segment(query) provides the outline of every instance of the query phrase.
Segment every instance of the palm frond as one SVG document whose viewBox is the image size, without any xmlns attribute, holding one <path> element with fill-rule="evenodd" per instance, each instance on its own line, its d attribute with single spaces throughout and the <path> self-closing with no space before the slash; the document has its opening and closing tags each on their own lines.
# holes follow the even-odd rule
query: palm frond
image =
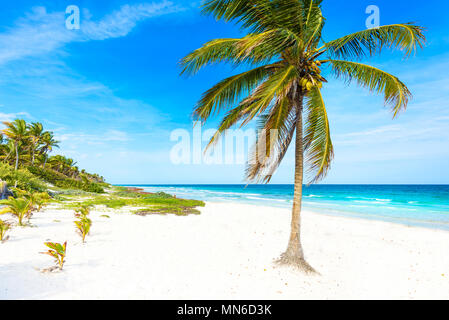
<svg viewBox="0 0 449 320">
<path fill-rule="evenodd" d="M 202 6 L 202 10 L 203 14 L 214 16 L 217 20 L 221 19 L 228 22 L 233 21 L 241 25 L 242 29 L 248 29 L 254 32 L 260 32 L 279 25 L 279 21 L 277 20 L 273 9 L 277 3 L 282 3 L 281 1 L 259 0 L 208 0 Z M 290 0 L 284 0 L 284 2 L 293 2 Z"/>
<path fill-rule="evenodd" d="M 276 101 L 276 104 L 273 108 L 270 113 L 262 117 L 259 122 L 259 128 L 256 142 L 251 151 L 246 168 L 246 178 L 251 181 L 269 183 L 274 173 L 278 168 L 284 157 L 292 140 L 296 126 L 297 113 L 291 100 L 287 95 Z"/>
<path fill-rule="evenodd" d="M 268 61 L 281 55 L 285 50 L 299 48 L 301 47 L 302 41 L 294 32 L 284 28 L 276 28 L 263 32 L 250 34 L 243 38 L 237 45 L 239 52 L 239 59 L 246 59 L 250 56 L 251 61 L 258 62 Z"/>
<path fill-rule="evenodd" d="M 217 130 L 210 140 L 206 148 L 206 151 L 215 144 L 216 144 L 223 133 L 228 129 L 237 124 L 241 121 L 247 118 L 252 110 L 252 106 L 255 100 L 248 98 L 242 101 L 237 107 L 229 111 L 223 119 L 219 126 Z"/>
<path fill-rule="evenodd" d="M 198 49 L 192 52 L 181 60 L 181 65 L 183 68 L 181 74 L 195 74 L 203 67 L 214 63 L 225 62 L 231 62 L 235 63 L 239 62 L 237 58 L 238 56 L 237 45 L 241 39 L 235 38 L 226 38 L 224 39 L 218 39 L 208 42 Z"/>
<path fill-rule="evenodd" d="M 411 93 L 404 83 L 403 83 L 396 77 L 386 72 L 374 67 L 364 64 L 340 60 L 327 60 L 332 65 L 332 69 L 336 76 L 344 78 L 348 83 L 353 79 L 357 80 L 358 84 L 368 88 L 371 92 L 382 93 L 386 104 L 391 104 L 392 106 L 393 117 L 396 117 L 400 111 L 406 109 L 408 102 L 411 97 Z"/>
<path fill-rule="evenodd" d="M 259 67 L 228 78 L 220 82 L 204 93 L 203 97 L 198 103 L 194 111 L 194 117 L 198 120 L 206 121 L 210 115 L 223 109 L 232 107 L 239 99 L 243 95 L 247 95 L 262 81 L 275 72 L 275 70 L 282 66 L 278 63 L 268 65 Z"/>
<path fill-rule="evenodd" d="M 240 121 L 242 121 L 241 126 L 242 126 L 248 123 L 256 117 L 263 114 L 275 99 L 279 99 L 287 94 L 290 90 L 296 75 L 296 70 L 292 65 L 278 70 L 256 88 L 255 88 L 251 94 L 240 103 L 238 107 L 230 111 L 223 120 L 216 132 L 209 141 L 208 148 L 218 141 L 225 130 L 236 124 Z"/>
<path fill-rule="evenodd" d="M 203 67 L 209 65 L 222 62 L 229 63 L 235 66 L 246 64 L 253 66 L 269 63 L 274 59 L 280 56 L 282 52 L 288 49 L 297 47 L 301 41 L 296 34 L 286 29 L 273 29 L 260 33 L 252 33 L 242 38 L 237 39 L 233 38 L 225 39 L 219 39 L 208 42 L 182 59 L 180 63 L 182 67 L 181 74 L 195 74 Z"/>
<path fill-rule="evenodd" d="M 287 95 L 290 90 L 296 76 L 296 70 L 292 65 L 278 70 L 270 76 L 266 80 L 253 90 L 252 94 L 243 100 L 238 107 L 230 111 L 224 119 L 209 143 L 208 148 L 218 141 L 224 131 L 242 120 L 241 126 L 242 126 L 248 123 L 256 117 L 262 115 L 267 110 L 274 100 L 278 100 Z"/>
<path fill-rule="evenodd" d="M 300 0 L 303 15 L 302 17 L 303 25 L 301 34 L 304 41 L 308 50 L 316 47 L 321 39 L 321 33 L 325 24 L 325 20 L 322 14 L 321 7 L 322 0 Z"/>
<path fill-rule="evenodd" d="M 271 104 L 275 98 L 280 99 L 288 94 L 291 90 L 298 76 L 296 68 L 290 64 L 272 75 L 255 90 L 249 98 L 251 111 L 245 120 L 242 125 L 249 123 L 255 117 L 263 114 Z"/>
<path fill-rule="evenodd" d="M 329 122 L 324 101 L 319 88 L 316 87 L 307 93 L 305 104 L 305 111 L 307 114 L 305 123 L 304 138 L 304 148 L 306 163 L 308 174 L 312 176 L 310 183 L 315 183 L 317 182 L 326 176 L 334 156 L 333 145 L 331 140 Z"/>
<path fill-rule="evenodd" d="M 424 29 L 412 23 L 406 23 L 404 24 L 397 24 L 382 26 L 378 28 L 369 29 L 354 33 L 326 43 L 325 46 L 326 50 L 332 57 L 348 59 L 351 58 L 359 58 L 378 53 L 385 47 L 394 48 L 398 48 L 405 51 L 407 57 L 417 50 L 417 47 L 423 47 L 425 41 L 425 37 L 423 33 Z"/>
</svg>

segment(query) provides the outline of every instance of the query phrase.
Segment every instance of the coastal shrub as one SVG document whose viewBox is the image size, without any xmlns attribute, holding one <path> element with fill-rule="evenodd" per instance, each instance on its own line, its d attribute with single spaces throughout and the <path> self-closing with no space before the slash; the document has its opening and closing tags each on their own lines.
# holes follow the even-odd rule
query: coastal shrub
<svg viewBox="0 0 449 320">
<path fill-rule="evenodd" d="M 0 179 L 6 182 L 8 186 L 28 191 L 30 192 L 35 191 L 42 191 L 46 190 L 46 186 L 44 182 L 28 170 L 24 169 L 14 170 L 14 168 L 9 165 L 5 163 L 0 163 Z"/>
<path fill-rule="evenodd" d="M 5 206 L 0 210 L 0 214 L 10 213 L 18 218 L 18 226 L 24 226 L 23 221 L 24 218 L 30 215 L 32 208 L 32 204 L 30 200 L 24 198 L 20 198 L 16 199 L 11 197 L 7 200 L 0 200 L 0 204 Z"/>
<path fill-rule="evenodd" d="M 82 190 L 70 189 L 60 189 L 55 192 L 54 198 L 58 196 L 62 196 L 77 197 L 91 196 L 91 193 Z"/>
<path fill-rule="evenodd" d="M 81 215 L 80 220 L 74 222 L 76 226 L 76 229 L 79 235 L 80 235 L 84 244 L 85 241 L 85 237 L 89 234 L 92 223 L 92 221 L 86 216 L 82 216 Z"/>
<path fill-rule="evenodd" d="M 118 186 L 115 186 L 114 188 L 116 191 L 112 194 L 115 196 L 123 197 L 142 198 L 172 198 L 176 199 L 175 197 L 169 194 L 163 192 L 151 193 L 144 192 L 143 189 L 135 188 L 130 188 Z"/>
<path fill-rule="evenodd" d="M 196 215 L 200 214 L 200 211 L 192 207 L 172 206 L 156 206 L 152 207 L 149 207 L 144 209 L 140 209 L 135 211 L 134 214 L 142 216 L 150 215 L 154 214 L 161 215 L 174 214 L 180 216 L 186 216 L 192 214 L 196 214 Z"/>
<path fill-rule="evenodd" d="M 14 189 L 14 194 L 19 197 L 27 199 L 30 201 L 32 209 L 37 209 L 35 210 L 40 211 L 44 205 L 50 201 L 51 199 L 50 195 L 46 192 L 29 192 L 25 190 L 18 189 Z"/>
<path fill-rule="evenodd" d="M 129 191 L 125 190 L 121 190 L 113 193 L 114 196 L 121 197 L 139 198 L 142 198 L 143 196 L 143 195 L 136 192 Z"/>
<path fill-rule="evenodd" d="M 156 214 L 174 214 L 180 216 L 184 216 L 192 214 L 201 214 L 197 207 L 204 207 L 205 203 L 201 201 L 176 198 L 168 194 L 163 193 L 145 194 L 140 194 L 139 197 L 118 197 L 115 192 L 113 196 L 98 196 L 94 198 L 89 198 L 82 202 L 74 202 L 66 204 L 65 207 L 71 209 L 75 209 L 75 210 L 81 206 L 92 206 L 103 205 L 114 210 L 125 206 L 139 208 L 134 211 L 134 214 L 142 216 Z M 118 191 L 121 195 L 122 191 Z"/>
<path fill-rule="evenodd" d="M 49 250 L 45 252 L 41 252 L 41 254 L 45 254 L 50 256 L 54 258 L 57 266 L 62 271 L 65 260 L 67 244 L 67 240 L 64 244 L 49 242 L 47 242 L 43 243 L 49 248 Z"/>
<path fill-rule="evenodd" d="M 104 193 L 104 189 L 100 184 L 86 180 L 84 181 L 71 178 L 63 174 L 47 168 L 43 168 L 30 166 L 28 170 L 35 175 L 45 181 L 55 186 L 60 188 L 73 189 L 77 189 L 93 193 Z"/>
<path fill-rule="evenodd" d="M 0 220 L 0 242 L 3 242 L 7 240 L 8 238 L 6 236 L 7 231 L 11 228 L 11 224 L 8 223 L 2 220 Z"/>
<path fill-rule="evenodd" d="M 160 198 L 155 195 L 145 196 L 138 198 L 123 198 L 115 196 L 103 197 L 97 197 L 93 199 L 89 199 L 85 201 L 76 203 L 68 204 L 66 208 L 76 208 L 82 205 L 96 206 L 97 205 L 104 205 L 109 208 L 116 209 L 121 208 L 127 206 L 137 207 L 158 206 L 162 207 L 163 206 L 174 208 L 179 207 L 183 208 L 188 207 L 192 208 L 205 206 L 204 202 L 196 200 L 190 200 L 171 197 L 168 198 L 164 196 L 165 197 Z"/>
</svg>

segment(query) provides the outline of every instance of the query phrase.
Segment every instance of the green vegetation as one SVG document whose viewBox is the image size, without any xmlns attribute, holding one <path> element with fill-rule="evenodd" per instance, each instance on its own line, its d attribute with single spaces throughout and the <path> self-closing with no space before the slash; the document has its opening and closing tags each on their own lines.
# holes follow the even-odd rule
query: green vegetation
<svg viewBox="0 0 449 320">
<path fill-rule="evenodd" d="M 43 243 L 50 249 L 46 252 L 41 252 L 41 254 L 46 254 L 54 258 L 57 266 L 62 271 L 65 260 L 66 253 L 67 241 L 63 244 L 50 242 Z"/>
<path fill-rule="evenodd" d="M 30 201 L 31 205 L 32 205 L 31 210 L 35 210 L 40 211 L 44 205 L 46 205 L 51 199 L 51 198 L 47 192 L 29 192 L 24 190 L 18 189 L 14 189 L 16 196 L 24 198 Z"/>
<path fill-rule="evenodd" d="M 140 209 L 133 212 L 137 215 L 143 216 L 155 214 L 161 215 L 174 214 L 180 216 L 186 216 L 192 214 L 200 214 L 199 210 L 195 209 L 195 207 L 175 206 L 152 206 L 154 207 L 149 207 L 145 209 Z"/>
<path fill-rule="evenodd" d="M 81 237 L 84 244 L 85 241 L 85 237 L 89 234 L 92 223 L 91 219 L 87 218 L 90 212 L 90 206 L 88 205 L 80 205 L 79 207 L 75 209 L 75 215 L 79 220 L 74 222 L 78 233 Z"/>
<path fill-rule="evenodd" d="M 6 182 L 8 186 L 27 191 L 31 192 L 36 191 L 43 191 L 47 189 L 45 183 L 39 178 L 26 169 L 20 169 L 16 170 L 8 164 L 4 163 L 0 163 L 0 179 Z"/>
<path fill-rule="evenodd" d="M 7 240 L 6 234 L 7 232 L 11 227 L 12 226 L 8 223 L 2 220 L 0 220 L 0 242 L 3 242 Z"/>
<path fill-rule="evenodd" d="M 37 211 L 41 211 L 44 206 L 51 201 L 51 198 L 48 193 L 44 192 L 40 192 L 42 193 L 35 193 L 30 195 L 30 198 L 35 206 Z"/>
<path fill-rule="evenodd" d="M 196 120 L 204 122 L 221 112 L 227 112 L 208 146 L 213 145 L 226 130 L 236 125 L 242 126 L 258 119 L 258 139 L 246 171 L 247 180 L 269 182 L 282 161 L 292 141 L 295 143 L 295 188 L 292 213 L 291 234 L 287 249 L 278 262 L 293 265 L 307 272 L 315 271 L 305 260 L 300 239 L 300 217 L 304 167 L 310 176 L 310 183 L 314 183 L 325 177 L 329 170 L 334 154 L 327 111 L 321 90 L 328 81 L 321 73 L 325 69 L 329 75 L 347 82 L 353 81 L 372 92 L 383 95 L 386 104 L 390 105 L 394 117 L 406 109 L 411 93 L 404 83 L 395 76 L 372 66 L 358 62 L 363 58 L 380 53 L 384 48 L 399 49 L 409 56 L 425 43 L 423 28 L 412 23 L 394 24 L 364 30 L 330 41 L 322 33 L 326 19 L 322 13 L 322 0 L 259 0 L 255 1 L 241 0 L 210 0 L 203 3 L 203 13 L 208 14 L 219 20 L 236 22 L 247 31 L 244 37 L 212 40 L 188 55 L 181 61 L 183 74 L 194 74 L 204 67 L 222 62 L 250 70 L 224 79 L 204 93 L 193 112 Z"/>
<path fill-rule="evenodd" d="M 31 214 L 32 202 L 28 199 L 20 198 L 16 199 L 11 197 L 7 200 L 0 200 L 0 204 L 5 206 L 0 210 L 0 214 L 10 213 L 18 218 L 18 226 L 24 226 L 23 219 L 27 217 Z"/>
<path fill-rule="evenodd" d="M 22 119 L 17 119 L 11 122 L 3 122 L 6 128 L 0 134 L 0 174 L 0 179 L 7 182 L 8 186 L 17 188 L 28 191 L 45 191 L 48 187 L 45 183 L 49 183 L 57 187 L 67 189 L 76 189 L 96 193 L 104 193 L 104 187 L 108 186 L 104 181 L 103 177 L 96 174 L 91 174 L 78 168 L 74 160 L 61 155 L 49 156 L 49 154 L 55 147 L 59 147 L 59 142 L 55 140 L 52 132 L 48 131 L 44 131 L 43 125 L 38 122 L 28 124 Z"/>
<path fill-rule="evenodd" d="M 165 193 L 144 194 L 133 191 L 125 190 L 119 187 L 117 191 L 107 196 L 99 196 L 91 197 L 80 202 L 74 202 L 65 204 L 65 208 L 72 209 L 78 208 L 81 206 L 89 207 L 103 205 L 109 208 L 114 209 L 125 207 L 129 207 L 140 208 L 134 213 L 141 215 L 150 214 L 174 214 L 178 215 L 199 214 L 199 211 L 194 208 L 198 207 L 202 207 L 205 205 L 203 201 L 182 199 L 177 198 Z"/>
<path fill-rule="evenodd" d="M 55 186 L 60 188 L 71 189 L 76 189 L 88 192 L 100 193 L 104 193 L 103 187 L 98 183 L 87 180 L 77 180 L 73 178 L 67 176 L 51 169 L 36 167 L 28 167 L 29 172 L 30 172 L 41 179 Z"/>
<path fill-rule="evenodd" d="M 91 219 L 90 219 L 86 216 L 81 216 L 79 220 L 74 222 L 75 223 L 78 234 L 81 236 L 83 243 L 85 242 L 85 237 L 89 234 L 92 223 Z"/>
<path fill-rule="evenodd" d="M 80 205 L 79 207 L 75 209 L 75 215 L 77 218 L 86 217 L 89 215 L 90 211 L 90 206 L 86 205 Z"/>
</svg>

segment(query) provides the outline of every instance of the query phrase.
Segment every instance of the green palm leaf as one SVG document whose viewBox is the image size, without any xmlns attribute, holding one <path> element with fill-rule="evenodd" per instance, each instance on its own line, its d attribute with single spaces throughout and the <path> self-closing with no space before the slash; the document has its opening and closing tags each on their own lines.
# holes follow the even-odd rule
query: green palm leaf
<svg viewBox="0 0 449 320">
<path fill-rule="evenodd" d="M 202 6 L 202 12 L 205 14 L 214 16 L 217 20 L 222 19 L 225 21 L 237 20 L 238 23 L 241 23 L 242 28 L 248 28 L 254 31 L 258 31 L 265 30 L 268 26 L 277 24 L 273 16 L 271 1 L 267 0 L 208 0 Z"/>
<path fill-rule="evenodd" d="M 361 85 L 373 92 L 384 94 L 385 104 L 392 104 L 393 117 L 396 117 L 400 111 L 406 109 L 408 102 L 411 97 L 411 93 L 404 83 L 403 83 L 396 77 L 386 72 L 374 67 L 364 64 L 340 60 L 328 60 L 332 67 L 334 73 L 337 77 L 341 77 L 349 82 L 354 79 Z"/>
<path fill-rule="evenodd" d="M 284 96 L 276 101 L 275 105 L 269 114 L 260 118 L 257 140 L 250 154 L 246 170 L 246 178 L 251 181 L 262 181 L 266 183 L 270 182 L 271 178 L 283 159 L 292 140 L 295 131 L 296 117 L 296 110 L 291 102 L 290 97 Z"/>
<path fill-rule="evenodd" d="M 331 139 L 329 123 L 324 101 L 319 88 L 315 88 L 308 93 L 305 103 L 305 111 L 307 114 L 307 119 L 304 134 L 304 151 L 306 155 L 306 162 L 308 165 L 308 171 L 312 176 L 310 183 L 314 183 L 325 177 L 329 169 L 334 156 L 333 145 Z"/>
<path fill-rule="evenodd" d="M 396 47 L 404 51 L 407 56 L 413 53 L 418 47 L 422 47 L 425 41 L 423 33 L 423 28 L 412 23 L 407 23 L 403 24 L 397 24 L 382 26 L 378 28 L 363 30 L 326 43 L 325 47 L 328 53 L 332 56 L 345 59 L 352 58 L 358 58 L 366 56 L 369 52 L 371 56 L 379 52 L 385 47 L 393 48 Z"/>
<path fill-rule="evenodd" d="M 250 96 L 243 100 L 239 106 L 229 112 L 220 125 L 218 129 L 210 141 L 207 148 L 208 148 L 218 141 L 224 131 L 242 120 L 241 126 L 246 124 L 258 116 L 264 113 L 266 109 L 270 106 L 275 99 L 279 100 L 286 96 L 289 91 L 290 91 L 296 77 L 296 69 L 292 66 L 280 68 L 274 73 L 264 82 L 257 87 Z"/>
<path fill-rule="evenodd" d="M 253 92 L 249 99 L 251 111 L 242 124 L 245 125 L 255 117 L 264 113 L 266 109 L 270 106 L 275 98 L 280 99 L 286 96 L 291 91 L 293 86 L 296 82 L 298 74 L 296 67 L 289 65 L 283 68 L 272 75 Z"/>
<path fill-rule="evenodd" d="M 234 65 L 248 64 L 252 66 L 264 63 L 268 63 L 279 56 L 283 51 L 290 47 L 294 47 L 298 45 L 299 39 L 295 34 L 288 30 L 284 29 L 274 29 L 259 33 L 252 33 L 240 39 L 227 38 L 225 39 L 218 39 L 208 42 L 182 59 L 180 62 L 183 68 L 181 74 L 195 74 L 203 67 L 209 65 L 222 62 L 230 63 Z"/>
<path fill-rule="evenodd" d="M 208 119 L 211 114 L 218 112 L 225 107 L 228 108 L 234 105 L 242 95 L 246 94 L 248 95 L 260 82 L 273 73 L 276 69 L 280 68 L 280 64 L 273 64 L 265 66 L 259 67 L 251 70 L 228 78 L 222 81 L 207 91 L 199 102 L 194 112 L 195 118 L 204 121 Z"/>
</svg>

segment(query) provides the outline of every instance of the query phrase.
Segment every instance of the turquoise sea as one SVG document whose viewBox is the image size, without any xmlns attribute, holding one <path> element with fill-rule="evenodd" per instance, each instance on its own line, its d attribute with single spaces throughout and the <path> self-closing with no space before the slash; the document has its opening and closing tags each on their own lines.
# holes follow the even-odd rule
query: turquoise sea
<svg viewBox="0 0 449 320">
<path fill-rule="evenodd" d="M 304 188 L 303 205 L 305 209 L 335 215 L 351 216 L 360 218 L 381 220 L 415 226 L 419 226 L 449 230 L 449 185 L 313 185 Z M 133 185 L 144 188 L 147 192 L 155 192 L 162 191 L 180 197 L 219 202 L 237 202 L 269 206 L 290 208 L 292 204 L 293 190 L 293 185 L 158 185 Z"/>
</svg>

